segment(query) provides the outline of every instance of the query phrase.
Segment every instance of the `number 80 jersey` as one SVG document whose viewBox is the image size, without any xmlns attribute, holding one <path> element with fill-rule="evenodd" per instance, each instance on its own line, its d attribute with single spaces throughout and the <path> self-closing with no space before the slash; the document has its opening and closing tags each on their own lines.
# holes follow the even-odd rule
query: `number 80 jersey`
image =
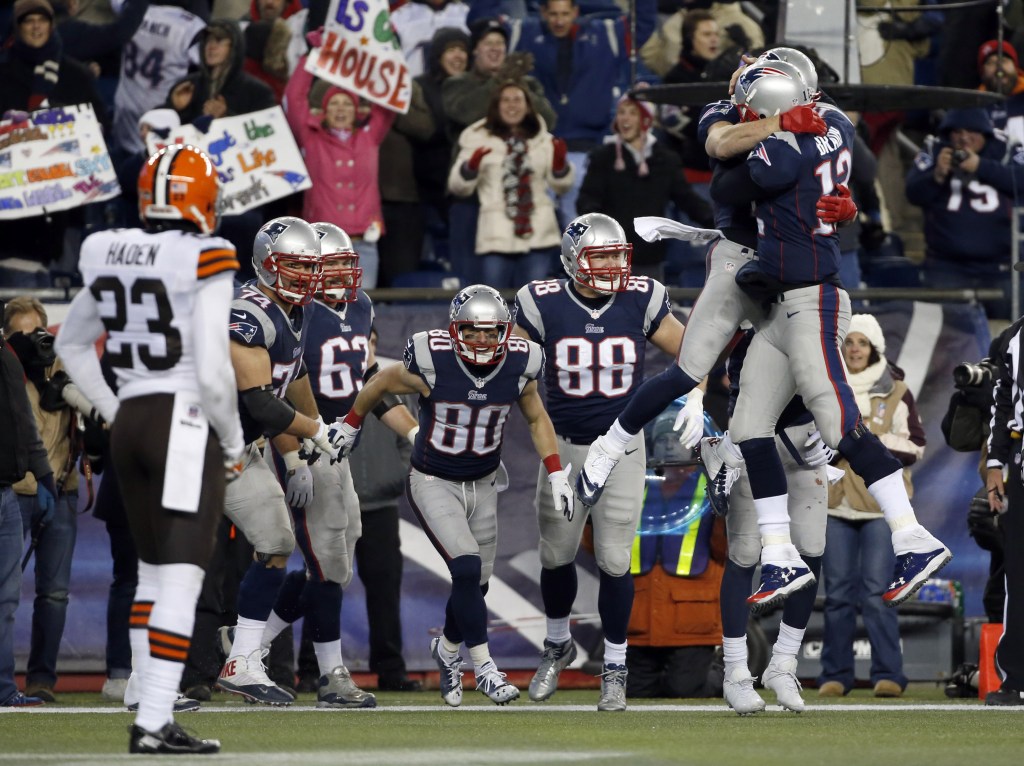
<svg viewBox="0 0 1024 766">
<path fill-rule="evenodd" d="M 666 288 L 658 281 L 645 277 L 630 277 L 626 291 L 613 294 L 601 305 L 582 299 L 568 279 L 531 282 L 519 290 L 516 297 L 516 322 L 536 342 L 542 345 L 548 362 L 545 371 L 546 406 L 557 434 L 576 443 L 589 444 L 606 431 L 628 403 L 643 377 L 647 339 L 655 332 L 670 309 Z"/>
<path fill-rule="evenodd" d="M 538 379 L 544 364 L 543 352 L 537 344 L 518 337 L 510 338 L 503 360 L 494 366 L 467 365 L 455 352 L 448 331 L 433 330 L 415 334 L 407 343 L 404 353 L 404 364 L 410 373 L 420 376 L 430 389 L 429 397 L 420 397 L 419 428 L 410 462 L 418 471 L 450 481 L 469 481 L 483 478 L 498 468 L 505 424 L 512 405 L 517 403 L 529 381 Z"/>
<path fill-rule="evenodd" d="M 136 229 L 115 229 L 92 234 L 81 244 L 80 267 L 86 287 L 91 293 L 106 331 L 105 354 L 116 375 L 121 399 L 157 393 L 197 390 L 196 350 L 193 335 L 193 315 L 196 309 L 195 296 L 201 281 L 212 278 L 230 278 L 238 266 L 235 248 L 227 240 L 174 230 L 152 233 Z"/>
</svg>

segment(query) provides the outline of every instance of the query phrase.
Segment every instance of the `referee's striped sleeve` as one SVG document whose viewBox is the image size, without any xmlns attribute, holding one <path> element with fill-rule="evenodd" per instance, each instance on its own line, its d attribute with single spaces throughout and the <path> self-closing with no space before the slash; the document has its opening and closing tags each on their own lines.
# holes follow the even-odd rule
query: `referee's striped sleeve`
<svg viewBox="0 0 1024 766">
<path fill-rule="evenodd" d="M 199 256 L 197 266 L 197 280 L 202 280 L 229 271 L 236 271 L 240 268 L 235 249 L 215 247 L 203 250 Z"/>
</svg>

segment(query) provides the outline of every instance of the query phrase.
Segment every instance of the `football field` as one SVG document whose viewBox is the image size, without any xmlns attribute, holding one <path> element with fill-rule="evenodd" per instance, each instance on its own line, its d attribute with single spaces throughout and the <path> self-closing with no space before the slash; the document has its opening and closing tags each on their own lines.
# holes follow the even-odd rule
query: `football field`
<svg viewBox="0 0 1024 766">
<path fill-rule="evenodd" d="M 179 723 L 203 737 L 220 739 L 224 748 L 220 755 L 195 757 L 143 757 L 127 755 L 127 728 L 134 716 L 92 694 L 63 694 L 60 705 L 0 713 L 0 764 L 67 764 L 103 766 L 114 763 L 215 763 L 251 766 L 327 766 L 391 764 L 418 766 L 460 766 L 464 764 L 673 764 L 720 766 L 844 766 L 851 763 L 860 766 L 987 766 L 1024 764 L 1024 708 L 985 708 L 975 700 L 947 700 L 937 687 L 925 686 L 898 700 L 876 701 L 866 689 L 839 700 L 818 700 L 813 689 L 805 691 L 809 710 L 798 715 L 770 705 L 765 713 L 739 718 L 720 701 L 632 701 L 626 713 L 597 713 L 595 690 L 559 692 L 549 703 L 533 704 L 524 697 L 506 708 L 498 708 L 468 687 L 462 708 L 446 709 L 437 692 L 379 693 L 377 710 L 316 711 L 314 695 L 301 695 L 293 708 L 278 709 L 250 706 L 219 694 L 199 712 L 179 715 Z"/>
</svg>

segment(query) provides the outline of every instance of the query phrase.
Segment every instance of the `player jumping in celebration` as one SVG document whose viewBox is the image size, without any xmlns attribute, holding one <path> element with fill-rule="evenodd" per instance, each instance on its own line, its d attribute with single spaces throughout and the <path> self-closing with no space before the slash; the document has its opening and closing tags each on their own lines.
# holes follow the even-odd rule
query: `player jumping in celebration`
<svg viewBox="0 0 1024 766">
<path fill-rule="evenodd" d="M 217 226 L 218 180 L 208 156 L 191 146 L 172 146 L 155 153 L 144 165 L 138 180 L 139 210 L 144 229 L 116 229 L 92 234 L 83 242 L 80 261 L 85 287 L 74 299 L 55 344 L 71 377 L 112 426 L 111 448 L 138 557 L 138 583 L 131 612 L 130 639 L 141 691 L 138 712 L 130 731 L 129 753 L 205 754 L 219 752 L 220 742 L 193 737 L 174 722 L 172 712 L 191 639 L 196 606 L 223 509 L 226 478 L 239 476 L 244 445 L 225 328 L 232 294 L 232 274 L 239 268 L 235 251 L 228 241 L 212 236 Z M 105 354 L 118 380 L 120 402 L 103 378 L 94 344 L 106 331 Z"/>
<path fill-rule="evenodd" d="M 630 276 L 632 249 L 621 226 L 613 219 L 598 212 L 577 217 L 566 229 L 561 243 L 561 261 L 569 279 L 534 281 L 520 289 L 516 298 L 517 333 L 542 345 L 548 362 L 545 371 L 548 410 L 557 435 L 559 454 L 564 465 L 582 465 L 590 444 L 613 422 L 642 382 L 647 340 L 674 358 L 683 337 L 683 325 L 672 315 L 665 287 L 654 279 Z M 630 570 L 631 551 L 643 504 L 646 473 L 646 456 L 643 435 L 638 433 L 627 447 L 622 464 L 610 479 L 598 503 L 567 516 L 554 504 L 543 474 L 539 477 L 536 500 L 540 529 L 541 589 L 548 626 L 540 665 L 529 686 L 530 699 L 544 702 L 556 691 L 560 672 L 576 659 L 576 647 L 570 633 L 569 618 L 577 592 L 575 559 L 588 516 L 593 523 L 595 552 L 601 578 L 598 604 L 605 640 L 600 711 L 625 710 L 627 629 L 633 602 L 633 580 Z M 695 436 L 699 437 L 703 418 L 697 418 Z"/>
<path fill-rule="evenodd" d="M 795 393 L 812 413 L 825 445 L 839 450 L 865 482 L 889 524 L 897 559 L 894 577 L 882 599 L 892 606 L 903 601 L 952 558 L 948 549 L 918 522 L 905 488 L 902 465 L 863 423 L 839 352 L 850 321 L 849 296 L 838 283 L 840 256 L 834 225 L 821 221 L 813 199 L 831 194 L 850 177 L 853 125 L 841 110 L 825 103 L 816 107 L 829 128 L 824 137 L 777 133 L 758 143 L 745 161 L 714 179 L 712 196 L 732 204 L 756 203 L 759 236 L 758 261 L 738 271 L 736 283 L 771 306 L 747 352 L 745 366 L 758 372 L 756 385 L 741 386 L 731 427 L 732 438 L 740 447 L 750 481 L 763 542 L 761 587 L 751 597 L 751 603 L 769 602 L 781 582 L 800 576 L 807 569 L 790 541 L 786 479 L 773 441 L 779 415 Z M 745 120 L 757 120 L 808 103 L 812 97 L 801 81 L 778 72 L 777 62 L 769 61 L 746 68 L 737 80 L 735 99 Z"/>
<path fill-rule="evenodd" d="M 441 694 L 448 706 L 458 706 L 462 699 L 460 643 L 466 644 L 475 672 L 477 689 L 501 706 L 518 698 L 519 690 L 504 679 L 490 656 L 487 635 L 487 610 L 484 598 L 494 562 L 497 540 L 497 492 L 495 485 L 506 420 L 512 405 L 517 403 L 528 424 L 533 443 L 545 466 L 555 507 L 571 518 L 574 500 L 567 476 L 571 466 L 562 468 L 553 427 L 539 395 L 537 380 L 543 367 L 544 353 L 536 343 L 512 336 L 512 314 L 498 292 L 485 285 L 472 285 L 461 290 L 451 303 L 449 329 L 418 332 L 406 344 L 403 364 L 390 365 L 367 382 L 343 422 L 342 454 L 353 444 L 364 417 L 388 394 L 420 394 L 419 431 L 415 439 L 408 488 L 409 501 L 428 537 L 446 562 L 452 578 L 451 594 L 446 607 L 443 634 L 431 642 L 431 651 L 441 671 Z"/>
<path fill-rule="evenodd" d="M 312 495 L 313 479 L 307 463 L 299 457 L 297 438 L 311 438 L 319 449 L 332 458 L 338 454 L 330 439 L 337 428 L 329 429 L 323 421 L 297 410 L 285 397 L 286 391 L 307 404 L 313 400 L 303 360 L 303 344 L 312 314 L 309 306 L 320 281 L 320 237 L 309 224 L 295 217 L 281 217 L 264 224 L 255 237 L 253 257 L 257 278 L 239 287 L 232 305 L 229 325 L 230 355 L 236 378 L 245 443 L 245 470 L 227 491 L 225 513 L 254 547 L 254 559 L 238 589 L 238 618 L 231 647 L 217 682 L 220 688 L 261 704 L 290 705 L 294 697 L 268 679 L 262 660 L 267 651 L 262 646 L 263 633 L 285 575 L 286 562 L 296 544 L 288 506 L 303 507 Z M 278 439 L 286 474 L 284 490 L 256 444 L 261 435 Z"/>
<path fill-rule="evenodd" d="M 320 671 L 318 708 L 375 708 L 376 696 L 357 687 L 343 661 L 341 643 L 341 614 L 344 588 L 351 582 L 354 549 L 361 532 L 360 508 L 347 458 L 334 462 L 323 456 L 310 466 L 313 478 L 311 498 L 301 506 L 291 505 L 297 540 L 306 568 L 287 574 L 263 635 L 262 645 L 266 650 L 281 631 L 301 617 L 308 621 Z M 375 314 L 370 298 L 360 288 L 361 268 L 350 238 L 338 225 L 315 222 L 312 226 L 320 238 L 322 275 L 317 299 L 309 307 L 312 321 L 304 337 L 304 355 L 316 410 L 329 423 L 341 418 L 349 411 L 362 384 L 378 370 L 368 341 Z M 404 437 L 419 427 L 397 397 L 387 394 L 373 413 Z"/>
</svg>

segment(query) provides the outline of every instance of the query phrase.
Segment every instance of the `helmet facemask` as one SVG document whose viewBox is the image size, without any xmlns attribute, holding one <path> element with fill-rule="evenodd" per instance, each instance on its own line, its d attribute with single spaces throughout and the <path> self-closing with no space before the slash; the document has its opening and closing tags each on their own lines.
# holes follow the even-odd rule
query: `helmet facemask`
<svg viewBox="0 0 1024 766">
<path fill-rule="evenodd" d="M 604 294 L 626 291 L 631 270 L 632 245 L 627 243 L 585 247 L 577 257 L 576 281 L 583 285 Z M 593 261 L 598 258 L 602 261 L 600 265 L 594 265 Z"/>
<path fill-rule="evenodd" d="M 499 363 L 504 357 L 511 332 L 511 322 L 484 323 L 476 321 L 455 321 L 450 324 L 449 331 L 458 354 L 466 362 L 479 365 L 493 365 Z M 497 337 L 479 338 L 468 340 L 463 336 L 467 330 L 494 335 L 486 331 L 498 330 Z"/>
<path fill-rule="evenodd" d="M 345 303 L 354 302 L 357 298 L 357 291 L 361 286 L 362 270 L 358 265 L 358 255 L 354 252 L 339 252 L 323 256 L 322 261 L 322 274 L 320 284 L 320 293 L 324 300 L 337 303 Z"/>
<path fill-rule="evenodd" d="M 264 262 L 264 267 L 277 276 L 273 287 L 278 296 L 286 302 L 295 305 L 305 305 L 311 302 L 320 287 L 322 274 L 319 259 L 314 256 L 299 256 L 287 253 L 271 253 Z M 306 270 L 297 266 L 301 264 L 310 264 L 312 269 Z"/>
<path fill-rule="evenodd" d="M 491 287 L 483 285 L 471 285 L 458 293 L 452 302 L 449 314 L 450 323 L 448 330 L 455 351 L 467 363 L 479 365 L 495 365 L 504 358 L 512 330 L 514 320 L 507 304 L 500 294 Z M 467 331 L 474 331 L 478 336 L 471 339 L 464 338 Z"/>
</svg>

